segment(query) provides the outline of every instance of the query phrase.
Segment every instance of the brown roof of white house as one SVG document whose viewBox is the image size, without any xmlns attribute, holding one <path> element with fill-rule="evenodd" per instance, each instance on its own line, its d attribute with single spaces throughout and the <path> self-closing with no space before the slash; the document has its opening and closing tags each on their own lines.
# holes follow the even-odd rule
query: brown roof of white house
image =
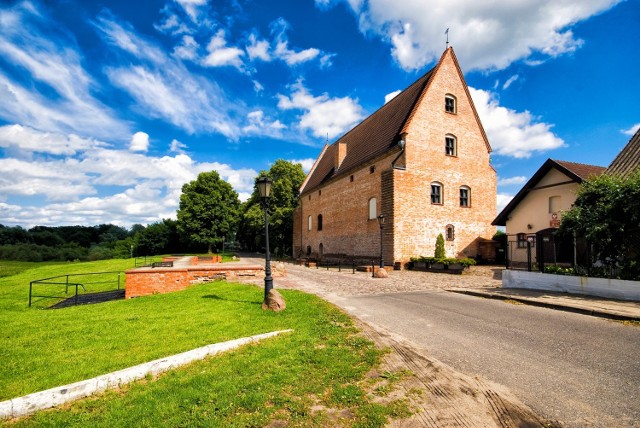
<svg viewBox="0 0 640 428">
<path fill-rule="evenodd" d="M 588 178 L 602 174 L 607 169 L 604 167 L 572 162 L 548 159 L 514 197 L 493 221 L 491 225 L 500 226 L 505 226 L 508 218 L 510 214 L 516 207 L 551 169 L 556 169 L 564 174 L 578 184 Z"/>
</svg>

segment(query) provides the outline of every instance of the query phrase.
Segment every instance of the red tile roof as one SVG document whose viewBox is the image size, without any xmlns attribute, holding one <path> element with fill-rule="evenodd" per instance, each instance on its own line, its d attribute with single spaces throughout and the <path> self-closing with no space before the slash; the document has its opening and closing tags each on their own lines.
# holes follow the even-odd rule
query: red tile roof
<svg viewBox="0 0 640 428">
<path fill-rule="evenodd" d="M 596 176 L 601 174 L 605 171 L 605 167 L 572 162 L 565 161 L 555 160 L 556 163 L 562 166 L 583 180 L 587 179 L 593 176 Z"/>
<path fill-rule="evenodd" d="M 433 74 L 435 67 L 415 82 L 327 148 L 321 158 L 317 160 L 301 190 L 301 193 L 310 191 L 336 175 L 353 169 L 393 148 L 400 139 L 400 134 Z M 335 151 L 340 143 L 347 144 L 347 153 L 338 171 L 335 168 Z"/>
</svg>

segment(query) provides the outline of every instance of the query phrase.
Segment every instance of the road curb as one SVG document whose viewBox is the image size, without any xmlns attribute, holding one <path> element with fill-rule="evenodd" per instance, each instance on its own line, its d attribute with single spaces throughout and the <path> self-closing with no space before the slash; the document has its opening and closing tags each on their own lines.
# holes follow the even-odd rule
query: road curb
<svg viewBox="0 0 640 428">
<path fill-rule="evenodd" d="M 640 317 L 632 316 L 619 313 L 609 312 L 601 310 L 579 307 L 540 301 L 539 300 L 510 295 L 509 296 L 492 293 L 473 290 L 448 290 L 446 291 L 462 294 L 498 300 L 513 300 L 524 304 L 558 310 L 594 316 L 621 321 L 640 321 Z"/>
</svg>

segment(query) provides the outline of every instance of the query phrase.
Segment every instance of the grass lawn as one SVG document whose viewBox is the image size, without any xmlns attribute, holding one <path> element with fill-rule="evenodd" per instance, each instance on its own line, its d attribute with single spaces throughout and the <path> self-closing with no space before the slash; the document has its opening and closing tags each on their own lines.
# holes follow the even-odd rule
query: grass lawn
<svg viewBox="0 0 640 428">
<path fill-rule="evenodd" d="M 152 379 L 148 379 L 54 410 L 40 412 L 26 419 L 0 423 L 13 426 L 172 426 L 276 426 L 382 426 L 388 417 L 407 414 L 403 402 L 378 403 L 367 391 L 372 382 L 364 376 L 379 363 L 380 351 L 359 335 L 346 315 L 317 297 L 294 291 L 282 290 L 288 309 L 281 313 L 264 312 L 261 308 L 263 290 L 256 286 L 218 282 L 191 287 L 186 291 L 55 310 L 27 307 L 29 280 L 82 271 L 108 271 L 130 268 L 131 259 L 98 262 L 37 265 L 0 280 L 0 401 L 92 377 L 208 344 L 271 331 L 292 328 L 294 332 L 201 361 Z"/>
</svg>

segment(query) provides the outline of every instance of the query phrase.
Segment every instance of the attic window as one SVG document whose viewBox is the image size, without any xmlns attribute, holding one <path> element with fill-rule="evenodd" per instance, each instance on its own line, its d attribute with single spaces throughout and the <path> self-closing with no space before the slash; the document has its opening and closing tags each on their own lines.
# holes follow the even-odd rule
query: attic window
<svg viewBox="0 0 640 428">
<path fill-rule="evenodd" d="M 447 134 L 445 137 L 445 151 L 446 155 L 451 156 L 457 156 L 457 140 L 455 136 L 451 134 Z"/>
<path fill-rule="evenodd" d="M 456 97 L 450 94 L 446 94 L 445 97 L 445 111 L 449 113 L 456 114 L 457 112 L 457 106 Z"/>
<path fill-rule="evenodd" d="M 375 165 L 370 166 L 370 170 L 369 168 L 370 173 L 374 173 L 375 171 Z"/>
<path fill-rule="evenodd" d="M 321 190 L 319 190 L 318 195 L 319 196 L 321 196 Z"/>
<path fill-rule="evenodd" d="M 352 174 L 350 177 L 350 182 L 353 182 L 354 181 L 354 177 Z"/>
</svg>

